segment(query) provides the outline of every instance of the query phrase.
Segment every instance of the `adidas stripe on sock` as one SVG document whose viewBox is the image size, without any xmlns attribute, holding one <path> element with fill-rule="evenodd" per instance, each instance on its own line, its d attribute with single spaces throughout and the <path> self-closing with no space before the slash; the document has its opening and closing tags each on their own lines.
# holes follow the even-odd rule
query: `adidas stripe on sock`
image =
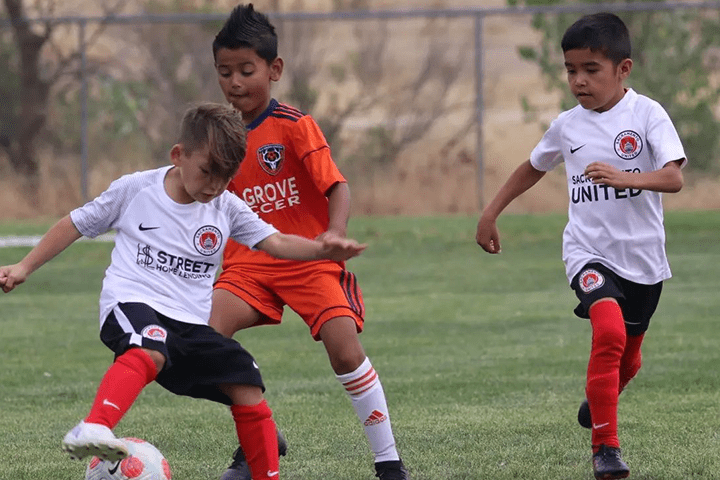
<svg viewBox="0 0 720 480">
<path fill-rule="evenodd" d="M 375 462 L 399 460 L 399 456 L 395 445 L 385 395 L 378 376 L 368 358 L 365 358 L 364 362 L 354 371 L 347 374 L 337 375 L 337 379 L 341 382 L 351 400 L 354 409 L 361 422 L 375 457 Z"/>
</svg>

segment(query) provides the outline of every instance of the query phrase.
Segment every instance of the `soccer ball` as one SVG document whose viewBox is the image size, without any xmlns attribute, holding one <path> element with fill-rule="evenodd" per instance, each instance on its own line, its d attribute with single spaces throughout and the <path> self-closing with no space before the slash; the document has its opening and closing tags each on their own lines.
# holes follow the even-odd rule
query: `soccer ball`
<svg viewBox="0 0 720 480">
<path fill-rule="evenodd" d="M 125 459 L 113 462 L 102 460 L 93 456 L 85 472 L 85 480 L 171 480 L 172 476 L 170 467 L 164 456 L 155 446 L 150 443 L 138 438 L 127 437 L 122 439 L 128 448 L 129 454 Z"/>
</svg>

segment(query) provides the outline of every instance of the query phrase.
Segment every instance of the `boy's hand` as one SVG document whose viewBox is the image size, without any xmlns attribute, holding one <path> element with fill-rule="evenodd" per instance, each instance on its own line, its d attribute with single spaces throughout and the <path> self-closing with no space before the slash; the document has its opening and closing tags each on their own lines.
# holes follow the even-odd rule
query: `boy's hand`
<svg viewBox="0 0 720 480">
<path fill-rule="evenodd" d="M 322 242 L 326 239 L 330 238 L 339 239 L 344 239 L 346 238 L 344 234 L 340 234 L 334 231 L 330 230 L 328 230 L 318 235 L 315 239 L 316 240 Z"/>
<path fill-rule="evenodd" d="M 600 162 L 593 162 L 586 167 L 584 173 L 587 178 L 591 179 L 594 184 L 604 184 L 620 190 L 632 187 L 630 180 L 630 172 L 626 172 L 618 169 L 606 163 Z"/>
<path fill-rule="evenodd" d="M 325 232 L 317 237 L 317 241 L 320 241 L 323 245 L 322 253 L 325 258 L 335 261 L 345 261 L 361 254 L 366 248 L 368 244 L 359 244 L 356 240 L 343 238 L 330 232 Z"/>
<path fill-rule="evenodd" d="M 501 247 L 499 239 L 499 234 L 495 221 L 482 216 L 478 223 L 476 234 L 476 242 L 487 252 L 493 254 L 501 253 Z"/>
<path fill-rule="evenodd" d="M 16 286 L 22 284 L 26 279 L 28 275 L 27 270 L 20 264 L 11 265 L 0 267 L 0 286 L 5 293 L 7 293 L 14 289 Z"/>
</svg>

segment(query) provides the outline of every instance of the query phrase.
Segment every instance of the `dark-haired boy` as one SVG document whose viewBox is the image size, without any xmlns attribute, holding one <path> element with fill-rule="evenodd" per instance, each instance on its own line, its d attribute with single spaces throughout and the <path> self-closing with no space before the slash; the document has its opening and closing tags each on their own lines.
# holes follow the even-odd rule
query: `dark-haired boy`
<svg viewBox="0 0 720 480">
<path fill-rule="evenodd" d="M 318 126 L 311 117 L 290 106 L 279 103 L 271 97 L 271 83 L 280 80 L 284 62 L 278 55 L 275 29 L 266 16 L 257 12 L 251 4 L 236 6 L 213 42 L 213 52 L 220 86 L 228 102 L 241 112 L 248 130 L 248 151 L 240 170 L 228 188 L 245 200 L 261 218 L 282 230 L 309 238 L 345 238 L 350 208 L 350 195 L 347 183 L 333 161 L 328 144 Z M 222 273 L 216 283 L 210 325 L 229 337 L 241 329 L 262 324 L 279 324 L 285 304 L 297 312 L 307 324 L 314 339 L 322 341 L 337 379 L 343 385 L 362 424 L 374 455 L 376 475 L 383 480 L 406 479 L 408 475 L 396 449 L 384 392 L 378 376 L 363 349 L 358 334 L 363 328 L 364 306 L 361 291 L 354 274 L 346 270 L 344 262 L 323 261 L 302 264 L 298 262 L 278 261 L 238 244 L 230 244 L 225 253 Z M 231 466 L 221 480 L 250 480 L 241 451 L 237 450 Z"/>
<path fill-rule="evenodd" d="M 581 406 L 578 417 L 581 424 L 592 429 L 593 469 L 597 479 L 627 478 L 630 471 L 621 458 L 617 433 L 617 406 L 619 394 L 640 368 L 642 340 L 659 300 L 663 281 L 671 276 L 666 254 L 661 192 L 678 192 L 684 183 L 681 169 L 686 163 L 684 150 L 670 118 L 658 103 L 623 86 L 632 68 L 630 37 L 625 24 L 615 14 L 600 13 L 582 17 L 565 31 L 562 43 L 569 86 L 580 105 L 559 115 L 532 152 L 530 158 L 514 172 L 482 214 L 478 222 L 476 240 L 488 253 L 501 253 L 496 219 L 508 204 L 539 181 L 545 173 L 565 161 L 570 201 L 569 220 L 563 235 L 563 257 L 569 282 L 581 302 L 574 312 L 582 318 L 589 318 L 592 326 L 592 344 L 587 373 L 586 400 Z"/>
<path fill-rule="evenodd" d="M 117 233 L 110 266 L 106 271 L 100 299 L 100 338 L 116 355 L 115 361 L 104 375 L 89 414 L 63 438 L 62 448 L 78 460 L 92 454 L 111 462 L 127 457 L 128 449 L 112 432 L 144 387 L 154 381 L 175 394 L 207 399 L 228 405 L 235 422 L 238 439 L 246 451 L 255 480 L 279 478 L 276 429 L 271 411 L 263 397 L 264 385 L 254 358 L 237 342 L 222 335 L 207 325 L 211 306 L 212 284 L 229 238 L 278 257 L 309 260 L 324 258 L 342 261 L 360 253 L 365 247 L 352 240 L 320 242 L 281 233 L 258 217 L 240 199 L 224 190 L 245 156 L 246 138 L 241 115 L 228 105 L 201 104 L 185 112 L 179 140 L 170 151 L 171 166 L 124 176 L 114 182 L 102 195 L 61 219 L 19 263 L 0 268 L 0 287 L 7 293 L 25 281 L 29 275 L 84 235 L 92 238 L 113 229 Z"/>
</svg>

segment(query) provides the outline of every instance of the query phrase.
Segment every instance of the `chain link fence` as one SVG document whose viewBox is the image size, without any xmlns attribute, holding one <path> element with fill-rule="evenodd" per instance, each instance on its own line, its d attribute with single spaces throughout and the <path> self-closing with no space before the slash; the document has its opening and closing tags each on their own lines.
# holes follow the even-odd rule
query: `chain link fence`
<svg viewBox="0 0 720 480">
<path fill-rule="evenodd" d="M 269 14 L 278 31 L 285 68 L 282 79 L 273 87 L 274 97 L 313 115 L 325 132 L 337 163 L 352 185 L 355 210 L 367 214 L 476 213 L 517 165 L 526 159 L 549 121 L 559 113 L 564 96 L 562 57 L 556 35 L 582 14 L 600 10 L 616 12 L 630 24 L 634 42 L 642 44 L 644 50 L 635 50 L 636 69 L 655 69 L 662 84 L 661 69 L 651 62 L 668 60 L 653 57 L 655 49 L 677 48 L 678 40 L 671 30 L 699 18 L 714 22 L 720 10 L 719 2 L 658 3 L 643 2 L 626 4 L 581 4 L 541 7 L 399 11 Z M 33 23 L 51 22 L 53 48 L 44 49 L 40 67 L 52 72 L 63 59 L 69 60 L 69 74 L 53 80 L 47 108 L 47 124 L 41 139 L 42 175 L 50 185 L 44 191 L 54 191 L 52 205 L 64 211 L 98 194 L 119 174 L 166 164 L 180 116 L 195 101 L 222 101 L 210 47 L 228 13 L 35 19 Z M 0 118 L 0 134 L 13 139 L 13 102 L 24 85 L 15 78 L 17 67 L 10 24 L 0 22 L 0 55 L 9 67 L 0 76 L 0 93 L 5 113 Z M 523 198 L 517 207 L 528 212 L 563 208 L 567 201 L 562 172 L 553 172 L 542 195 Z M 720 39 L 716 46 L 709 42 L 700 58 L 706 73 L 705 90 L 720 88 Z M 645 43 L 648 29 L 669 28 L 666 47 Z M 697 65 L 678 62 L 676 74 L 687 78 L 686 93 L 699 88 L 699 82 L 681 69 L 697 71 Z M 702 121 L 718 123 L 717 95 L 702 98 L 712 115 Z M 644 81 L 637 89 L 651 96 L 658 85 Z M 700 43 L 706 34 L 698 30 L 684 41 Z M 0 173 L 7 178 L 12 170 L 0 160 Z M 719 160 L 715 156 L 705 170 L 712 173 Z M 36 198 L 38 209 L 49 208 Z M 689 139 L 693 127 L 682 133 Z M 677 58 L 688 54 L 677 49 Z"/>
</svg>

